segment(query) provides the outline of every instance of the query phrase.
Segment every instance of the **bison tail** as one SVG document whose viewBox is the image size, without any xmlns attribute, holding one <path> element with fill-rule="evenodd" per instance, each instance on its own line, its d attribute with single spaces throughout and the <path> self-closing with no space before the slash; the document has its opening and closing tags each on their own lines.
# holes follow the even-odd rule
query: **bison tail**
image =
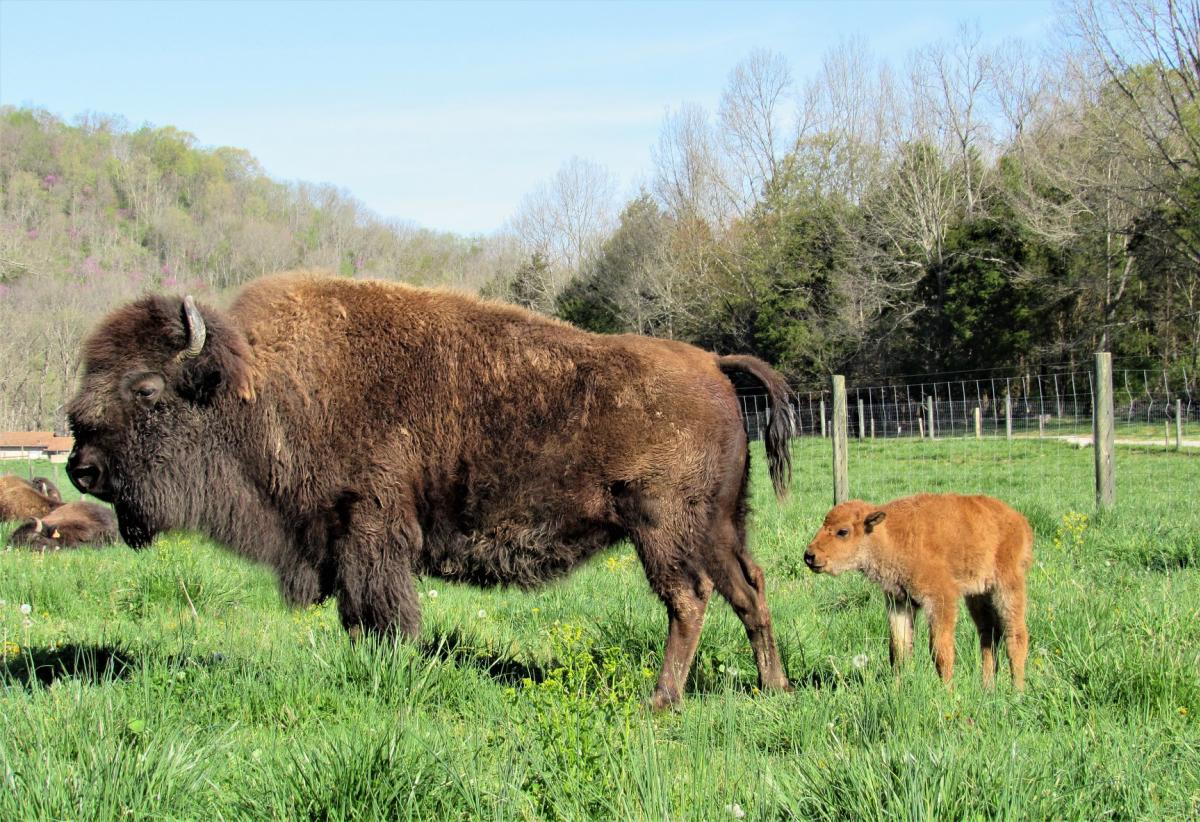
<svg viewBox="0 0 1200 822">
<path fill-rule="evenodd" d="M 736 372 L 751 376 L 765 388 L 768 394 L 770 419 L 765 433 L 765 444 L 769 470 L 777 497 L 781 499 L 786 497 L 792 474 L 791 454 L 788 442 L 793 432 L 793 413 L 789 400 L 791 392 L 784 378 L 765 362 L 754 357 L 741 355 L 719 357 L 717 363 L 726 376 Z"/>
</svg>

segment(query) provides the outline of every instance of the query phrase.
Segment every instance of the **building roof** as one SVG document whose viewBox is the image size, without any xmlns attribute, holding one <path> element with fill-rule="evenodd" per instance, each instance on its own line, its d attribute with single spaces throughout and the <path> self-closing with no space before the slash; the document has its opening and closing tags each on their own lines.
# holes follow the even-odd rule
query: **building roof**
<svg viewBox="0 0 1200 822">
<path fill-rule="evenodd" d="M 45 431 L 37 431 L 33 432 L 0 432 L 0 449 L 17 449 L 42 450 L 50 452 L 69 452 L 73 446 L 73 438 L 56 436 L 53 432 Z"/>
</svg>

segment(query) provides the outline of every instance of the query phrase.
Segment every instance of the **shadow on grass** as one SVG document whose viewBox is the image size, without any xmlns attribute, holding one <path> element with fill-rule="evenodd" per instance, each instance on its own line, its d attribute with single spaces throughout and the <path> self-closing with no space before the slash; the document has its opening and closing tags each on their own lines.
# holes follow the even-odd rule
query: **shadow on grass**
<svg viewBox="0 0 1200 822">
<path fill-rule="evenodd" d="M 54 648 L 45 647 L 23 649 L 19 655 L 8 660 L 0 671 L 0 683 L 21 685 L 29 689 L 36 682 L 47 687 L 62 679 L 76 679 L 89 684 L 97 684 L 127 678 L 135 665 L 132 654 L 114 646 L 77 645 L 73 644 Z"/>
<path fill-rule="evenodd" d="M 450 630 L 420 644 L 420 652 L 430 658 L 470 666 L 506 685 L 520 685 L 526 678 L 538 684 L 546 679 L 547 673 L 542 666 L 495 654 L 473 645 L 457 630 Z"/>
</svg>

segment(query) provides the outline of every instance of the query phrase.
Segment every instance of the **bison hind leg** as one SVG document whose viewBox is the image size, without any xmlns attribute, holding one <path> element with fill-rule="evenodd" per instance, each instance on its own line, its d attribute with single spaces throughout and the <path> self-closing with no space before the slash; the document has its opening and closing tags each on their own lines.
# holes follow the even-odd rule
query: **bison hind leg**
<svg viewBox="0 0 1200 822">
<path fill-rule="evenodd" d="M 771 617 L 767 603 L 765 577 L 761 569 L 750 556 L 744 541 L 744 530 L 731 518 L 718 520 L 713 529 L 706 559 L 709 573 L 717 589 L 730 604 L 743 624 L 754 654 L 759 677 L 759 684 L 762 689 L 791 690 L 785 673 L 774 636 Z"/>
</svg>

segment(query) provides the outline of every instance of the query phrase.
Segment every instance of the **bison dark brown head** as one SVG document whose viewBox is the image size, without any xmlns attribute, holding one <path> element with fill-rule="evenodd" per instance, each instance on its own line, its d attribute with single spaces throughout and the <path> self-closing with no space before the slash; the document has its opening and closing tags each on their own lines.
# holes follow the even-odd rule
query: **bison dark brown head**
<svg viewBox="0 0 1200 822">
<path fill-rule="evenodd" d="M 192 299 L 149 296 L 120 308 L 105 318 L 84 343 L 82 386 L 67 408 L 75 443 L 66 470 L 78 490 L 113 504 L 123 539 L 133 548 L 147 546 L 158 531 L 198 525 L 206 482 L 222 474 L 221 449 L 230 417 L 220 410 L 229 403 L 252 399 L 248 347 L 242 334 L 214 309 L 198 307 Z"/>
</svg>

